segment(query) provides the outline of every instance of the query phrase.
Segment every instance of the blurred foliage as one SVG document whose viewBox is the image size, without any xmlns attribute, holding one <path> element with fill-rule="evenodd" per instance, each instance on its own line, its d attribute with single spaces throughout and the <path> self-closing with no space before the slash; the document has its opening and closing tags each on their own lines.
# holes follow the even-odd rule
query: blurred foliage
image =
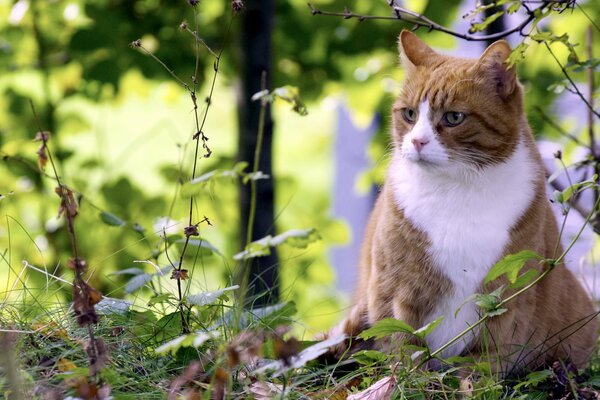
<svg viewBox="0 0 600 400">
<path fill-rule="evenodd" d="M 125 292 L 126 277 L 113 272 L 136 266 L 148 273 L 157 272 L 150 264 L 136 265 L 134 260 L 152 260 L 160 266 L 168 265 L 165 248 L 173 259 L 178 253 L 188 204 L 179 191 L 191 171 L 193 115 L 188 95 L 160 64 L 129 44 L 138 39 L 186 82 L 195 73 L 196 51 L 193 36 L 178 27 L 185 20 L 191 28 L 197 21 L 200 35 L 211 49 L 226 48 L 206 128 L 214 156 L 200 162 L 201 174 L 218 169 L 222 171 L 234 169 L 235 139 L 235 89 L 238 66 L 236 43 L 242 33 L 235 18 L 228 36 L 231 13 L 228 1 L 202 1 L 193 9 L 186 1 L 136 0 L 21 0 L 0 2 L 0 255 L 0 282 L 6 282 L 1 297 L 26 292 L 10 290 L 24 287 L 40 301 L 64 303 L 70 298 L 70 289 L 46 292 L 47 275 L 30 269 L 24 270 L 23 261 L 69 281 L 72 273 L 65 265 L 71 250 L 64 227 L 56 216 L 59 203 L 52 178 L 42 176 L 37 168 L 35 134 L 38 129 L 28 101 L 33 100 L 42 129 L 51 131 L 50 150 L 56 155 L 60 176 L 79 194 L 81 203 L 76 232 L 82 255 L 89 261 L 91 282 L 108 296 L 127 298 L 143 306 L 153 294 L 153 287 L 131 295 Z M 343 223 L 332 219 L 330 212 L 332 177 L 332 140 L 336 102 L 346 102 L 353 110 L 358 124 L 368 122 L 375 113 L 385 116 L 403 75 L 398 66 L 396 38 L 404 24 L 394 21 L 364 21 L 312 16 L 304 0 L 277 1 L 274 25 L 273 87 L 296 86 L 310 113 L 304 118 L 290 112 L 290 104 L 274 103 L 276 135 L 274 147 L 278 231 L 316 228 L 322 240 L 304 249 L 280 246 L 283 298 L 296 301 L 300 321 L 310 329 L 327 327 L 336 317 L 338 297 L 331 289 L 334 277 L 327 258 L 329 247 L 345 243 L 350 235 Z M 217 253 L 199 245 L 188 253 L 188 265 L 193 265 L 190 293 L 229 286 L 236 266 L 239 221 L 235 177 L 222 176 L 204 183 L 195 200 L 197 217 L 207 216 L 212 225 L 201 224 L 201 237 L 217 249 Z M 543 45 L 526 38 L 525 61 L 517 65 L 526 91 L 527 111 L 537 134 L 559 137 L 537 110 L 541 109 L 575 135 L 585 134 L 581 114 L 560 105 L 573 100 L 547 88 L 563 80 L 562 73 Z M 551 45 L 563 64 L 574 51 L 582 62 L 586 60 L 585 35 L 591 20 L 600 21 L 600 7 L 588 1 L 571 12 L 553 16 L 542 29 L 558 36 L 568 32 L 568 47 L 559 41 Z M 407 6 L 448 27 L 459 17 L 459 0 L 412 0 Z M 375 169 L 365 172 L 370 182 L 380 183 L 388 149 L 386 116 L 369 150 Z M 203 89 L 212 75 L 213 58 L 205 48 L 199 49 L 197 81 Z M 357 2 L 347 5 L 360 14 L 388 15 L 389 8 L 385 1 Z M 434 47 L 450 52 L 459 41 L 438 32 L 417 31 Z M 340 0 L 323 0 L 317 5 L 332 10 L 342 10 L 348 3 Z M 577 82 L 585 82 L 586 71 L 570 70 Z M 174 290 L 172 280 L 158 279 L 165 291 Z M 597 30 L 593 53 L 600 54 L 600 34 Z"/>
</svg>

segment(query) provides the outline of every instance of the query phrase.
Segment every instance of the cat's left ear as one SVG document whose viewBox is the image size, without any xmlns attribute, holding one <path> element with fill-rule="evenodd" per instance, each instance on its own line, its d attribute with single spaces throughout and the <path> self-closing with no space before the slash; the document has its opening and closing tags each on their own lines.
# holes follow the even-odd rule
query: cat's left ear
<svg viewBox="0 0 600 400">
<path fill-rule="evenodd" d="M 432 59 L 436 57 L 436 53 L 414 33 L 404 29 L 401 33 L 398 40 L 398 45 L 401 63 L 409 72 L 419 66 L 428 65 Z"/>
<path fill-rule="evenodd" d="M 478 60 L 477 67 L 479 69 L 490 78 L 495 85 L 497 93 L 505 100 L 515 91 L 517 83 L 516 71 L 513 65 L 510 68 L 506 62 L 511 53 L 510 45 L 505 40 L 501 40 L 495 42 L 489 46 Z"/>
</svg>

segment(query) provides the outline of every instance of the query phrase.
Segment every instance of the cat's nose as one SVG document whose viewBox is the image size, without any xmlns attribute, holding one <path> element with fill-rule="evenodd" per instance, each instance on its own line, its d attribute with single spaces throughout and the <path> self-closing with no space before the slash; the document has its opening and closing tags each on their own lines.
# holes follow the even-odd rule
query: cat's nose
<svg viewBox="0 0 600 400">
<path fill-rule="evenodd" d="M 413 138 L 411 141 L 415 148 L 416 148 L 417 152 L 421 152 L 422 148 L 428 143 L 429 143 L 429 140 L 424 138 Z"/>
</svg>

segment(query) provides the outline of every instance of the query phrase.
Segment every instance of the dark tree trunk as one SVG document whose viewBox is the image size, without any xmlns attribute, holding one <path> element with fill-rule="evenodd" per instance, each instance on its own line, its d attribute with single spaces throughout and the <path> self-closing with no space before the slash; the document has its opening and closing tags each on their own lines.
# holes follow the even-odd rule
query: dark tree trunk
<svg viewBox="0 0 600 400">
<path fill-rule="evenodd" d="M 486 27 L 485 32 L 487 35 L 498 33 L 503 31 L 506 29 L 505 20 L 505 14 L 501 15 L 501 16 Z M 491 16 L 497 12 L 504 10 L 504 6 L 495 6 L 485 10 L 485 19 Z M 486 5 L 495 2 L 495 0 L 484 0 L 482 3 Z M 489 40 L 485 42 L 488 47 L 490 45 L 497 40 Z"/>
<path fill-rule="evenodd" d="M 241 86 L 238 95 L 238 113 L 239 133 L 237 157 L 239 161 L 246 161 L 252 166 L 254 158 L 261 108 L 260 101 L 251 101 L 251 96 L 261 90 L 261 75 L 266 72 L 266 87 L 270 89 L 271 63 L 271 37 L 274 8 L 274 0 L 247 0 L 245 10 L 242 14 L 240 49 Z M 252 241 L 274 233 L 274 184 L 272 168 L 272 143 L 273 123 L 269 106 L 267 105 L 259 166 L 259 170 L 272 178 L 257 181 L 257 199 L 256 213 L 252 230 Z M 277 256 L 274 249 L 270 256 L 252 259 L 246 267 L 250 268 L 248 295 L 255 305 L 277 302 L 279 293 Z M 240 244 L 242 248 L 246 245 L 246 236 L 250 204 L 250 185 L 240 183 L 239 189 L 240 199 Z"/>
</svg>

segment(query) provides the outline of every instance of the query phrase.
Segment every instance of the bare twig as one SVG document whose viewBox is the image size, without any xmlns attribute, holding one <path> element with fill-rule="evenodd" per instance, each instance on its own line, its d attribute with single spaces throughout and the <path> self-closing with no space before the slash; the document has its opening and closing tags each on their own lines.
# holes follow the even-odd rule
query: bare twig
<svg viewBox="0 0 600 400">
<path fill-rule="evenodd" d="M 594 69 L 591 65 L 588 69 L 588 103 L 592 106 L 588 108 L 587 118 L 590 154 L 593 161 L 594 174 L 596 177 L 596 183 L 600 183 L 600 166 L 598 158 L 598 154 L 596 148 L 596 142 L 594 128 L 594 122 L 593 113 L 595 84 L 594 79 Z M 593 30 L 591 26 L 589 26 L 587 32 L 587 56 L 590 61 L 593 57 Z M 600 214 L 597 209 L 593 209 L 594 216 L 591 223 L 595 232 L 600 232 Z M 594 189 L 594 203 L 597 203 L 598 199 L 600 196 L 600 189 L 597 185 Z"/>
<path fill-rule="evenodd" d="M 61 204 L 59 210 L 59 215 L 63 214 L 67 224 L 67 230 L 70 241 L 73 258 L 68 264 L 75 271 L 75 277 L 73 281 L 73 304 L 78 324 L 86 327 L 89 337 L 89 343 L 85 350 L 87 355 L 90 369 L 90 375 L 94 384 L 100 383 L 99 373 L 106 355 L 106 351 L 101 338 L 96 339 L 92 325 L 98 322 L 98 316 L 93 305 L 101 300 L 102 296 L 100 292 L 89 285 L 83 278 L 87 265 L 84 259 L 80 258 L 78 250 L 74 219 L 78 214 L 76 202 L 72 190 L 61 182 L 48 142 L 50 133 L 42 130 L 33 102 L 29 101 L 38 130 L 36 140 L 42 141 L 42 145 L 38 151 L 40 162 L 42 169 L 46 159 L 49 160 L 58 186 L 55 191 L 61 199 Z"/>
<path fill-rule="evenodd" d="M 587 148 L 588 144 L 585 143 L 576 136 L 567 131 L 557 123 L 549 116 L 547 115 L 541 107 L 535 105 L 534 109 L 540 116 L 540 117 L 560 134 L 568 138 L 578 145 Z"/>
<path fill-rule="evenodd" d="M 193 105 L 196 131 L 192 139 L 196 141 L 192 174 L 192 180 L 196 177 L 198 161 L 200 149 L 200 142 L 205 152 L 204 157 L 209 158 L 212 152 L 207 144 L 208 139 L 203 130 L 211 104 L 219 69 L 221 59 L 232 25 L 235 14 L 231 18 L 225 39 L 218 54 L 216 54 L 202 41 L 211 54 L 215 55 L 215 60 L 213 66 L 214 72 L 208 97 L 206 97 L 206 105 L 201 122 L 198 113 L 198 106 L 196 92 L 196 83 L 192 84 L 193 90 L 187 86 Z M 197 227 L 201 222 L 208 220 L 206 218 L 196 224 L 193 223 L 193 212 L 194 198 L 192 195 L 189 202 L 188 225 L 184 228 L 185 240 L 179 259 L 179 263 L 174 268 L 172 278 L 176 279 L 177 283 L 179 304 L 179 309 L 181 316 L 182 329 L 184 333 L 189 333 L 189 324 L 188 319 L 185 315 L 181 280 L 187 276 L 187 270 L 183 269 L 184 259 L 190 241 L 190 237 L 199 235 Z M 200 38 L 197 34 L 198 23 L 196 17 L 196 31 L 193 32 L 197 46 Z M 194 75 L 193 80 L 197 79 Z"/>
<path fill-rule="evenodd" d="M 576 95 L 583 101 L 590 111 L 592 113 L 597 117 L 600 118 L 600 112 L 594 110 L 592 105 L 585 96 L 579 89 L 576 84 L 570 76 L 568 72 L 562 64 L 558 59 L 547 42 L 543 42 L 548 51 L 559 66 L 562 72 L 565 77 L 569 82 L 574 90 Z"/>
<path fill-rule="evenodd" d="M 356 18 L 360 21 L 369 20 L 395 20 L 411 24 L 413 24 L 413 30 L 421 28 L 443 32 L 456 37 L 469 41 L 487 41 L 499 39 L 507 36 L 513 33 L 519 32 L 524 36 L 523 30 L 534 20 L 539 12 L 550 4 L 544 1 L 539 7 L 532 9 L 527 8 L 527 17 L 516 26 L 497 33 L 486 35 L 476 35 L 458 32 L 445 27 L 433 21 L 421 14 L 399 6 L 393 1 L 387 1 L 393 12 L 392 16 L 366 15 L 355 13 L 346 8 L 343 12 L 337 12 L 325 11 L 315 8 L 311 3 L 307 3 L 313 15 L 333 16 L 342 17 L 346 19 Z M 569 5 L 572 1 L 558 1 L 552 3 Z"/>
</svg>

